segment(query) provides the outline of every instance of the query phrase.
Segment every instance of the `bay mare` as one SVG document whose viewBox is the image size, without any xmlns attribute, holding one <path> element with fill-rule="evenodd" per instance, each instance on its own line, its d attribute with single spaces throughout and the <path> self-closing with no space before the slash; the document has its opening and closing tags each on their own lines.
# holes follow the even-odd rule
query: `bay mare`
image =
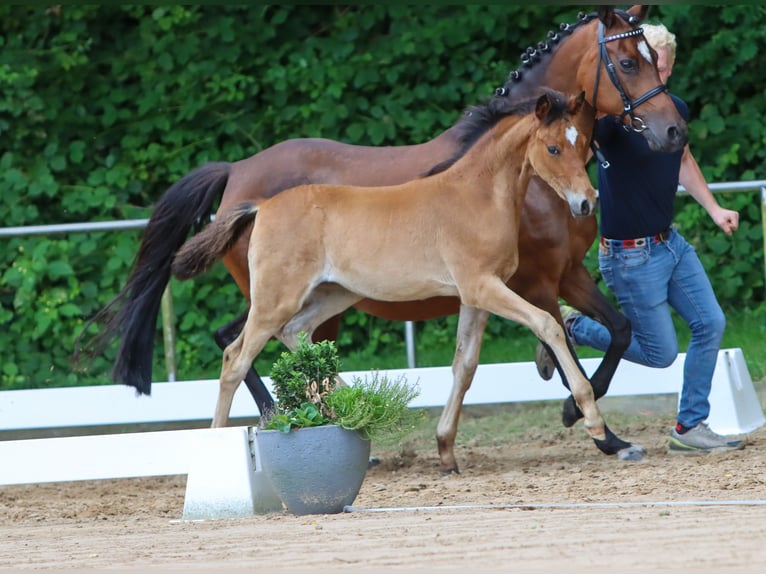
<svg viewBox="0 0 766 574">
<path fill-rule="evenodd" d="M 161 298 L 170 278 L 170 262 L 191 231 L 207 221 L 220 196 L 219 215 L 245 200 L 257 203 L 299 183 L 324 183 L 375 186 L 399 184 L 419 176 L 462 149 L 474 131 L 473 115 L 466 114 L 450 129 L 427 142 L 411 146 L 387 147 L 356 146 L 324 139 L 295 139 L 279 143 L 248 158 L 232 163 L 209 163 L 191 172 L 170 187 L 157 203 L 144 233 L 131 274 L 119 295 L 90 321 L 100 328 L 96 336 L 82 345 L 78 342 L 75 355 L 100 353 L 116 337 L 120 342 L 112 374 L 114 381 L 132 386 L 145 395 L 151 393 L 152 353 Z M 618 62 L 616 70 L 622 93 L 634 99 L 653 91 L 660 83 L 654 58 L 641 34 L 636 34 L 649 9 L 638 5 L 625 12 L 603 5 L 596 14 L 584 15 L 579 22 L 549 33 L 549 39 L 524 52 L 522 65 L 493 96 L 488 104 L 501 109 L 518 100 L 536 94 L 542 85 L 573 93 L 585 90 L 587 99 L 601 112 L 620 115 L 626 104 L 612 80 L 608 81 L 600 48 Z M 513 290 L 560 321 L 558 297 L 605 324 L 612 334 L 612 343 L 591 380 L 597 398 L 604 395 L 630 337 L 629 324 L 601 293 L 582 262 L 597 233 L 595 216 L 575 219 L 549 186 L 533 177 L 526 197 L 519 237 L 519 268 L 509 282 Z M 685 145 L 687 128 L 669 97 L 662 90 L 635 108 L 646 128 L 642 132 L 652 147 L 669 151 Z M 358 309 L 386 319 L 418 321 L 458 313 L 459 299 L 440 295 L 425 301 L 378 301 L 367 298 L 356 303 Z M 245 297 L 249 298 L 246 234 L 221 257 Z M 274 404 L 257 373 L 251 368 L 244 378 L 262 413 Z M 215 339 L 222 348 L 237 336 L 245 320 L 245 315 L 215 331 Z M 314 333 L 317 338 L 336 339 L 339 323 L 339 316 L 331 318 Z M 569 427 L 580 415 L 571 399 L 565 403 L 563 421 Z M 599 30 L 610 40 L 599 44 Z M 626 124 L 634 120 L 625 115 Z"/>
<path fill-rule="evenodd" d="M 226 426 L 234 393 L 265 344 L 274 336 L 293 350 L 302 331 L 312 334 L 320 324 L 365 298 L 386 301 L 413 301 L 438 296 L 457 297 L 460 303 L 456 352 L 453 363 L 454 385 L 440 422 L 441 432 L 454 437 L 462 400 L 477 366 L 481 338 L 490 312 L 527 326 L 553 350 L 584 418 L 585 427 L 600 448 L 611 455 L 622 449 L 640 450 L 609 433 L 595 403 L 593 389 L 576 362 L 559 323 L 550 314 L 532 305 L 505 285 L 518 267 L 518 232 L 522 208 L 530 178 L 535 174 L 547 183 L 576 218 L 594 213 L 597 198 L 585 167 L 594 121 L 592 108 L 584 103 L 584 92 L 576 97 L 546 91 L 543 95 L 501 113 L 487 111 L 484 132 L 453 160 L 436 167 L 431 175 L 401 185 L 377 188 L 312 184 L 298 187 L 258 205 L 251 203 L 227 211 L 180 249 L 173 263 L 173 272 L 180 280 L 207 270 L 232 244 L 258 213 L 249 241 L 250 309 L 242 333 L 224 350 L 219 394 L 212 426 Z M 457 467 L 451 446 L 440 454 L 442 471 L 449 472 Z"/>
</svg>

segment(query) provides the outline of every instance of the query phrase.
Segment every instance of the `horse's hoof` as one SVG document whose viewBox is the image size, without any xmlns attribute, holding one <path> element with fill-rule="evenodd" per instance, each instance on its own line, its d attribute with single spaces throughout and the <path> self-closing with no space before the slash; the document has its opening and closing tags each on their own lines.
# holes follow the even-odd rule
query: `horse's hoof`
<svg viewBox="0 0 766 574">
<path fill-rule="evenodd" d="M 370 457 L 368 460 L 368 469 L 372 468 L 380 464 L 381 462 L 380 458 L 376 457 Z"/>
<path fill-rule="evenodd" d="M 447 469 L 442 469 L 440 474 L 444 477 L 450 476 L 454 474 L 456 475 L 461 473 L 460 472 L 459 470 L 456 466 L 455 468 Z"/>
<path fill-rule="evenodd" d="M 570 395 L 564 402 L 562 414 L 562 422 L 565 427 L 568 428 L 572 427 L 575 423 L 583 417 L 582 413 L 575 403 L 574 398 Z"/>
<path fill-rule="evenodd" d="M 549 380 L 552 378 L 555 371 L 555 365 L 550 355 L 547 350 L 541 342 L 538 342 L 535 352 L 535 356 L 534 356 L 536 367 L 540 376 L 545 380 Z"/>
<path fill-rule="evenodd" d="M 619 460 L 630 461 L 641 461 L 646 453 L 646 449 L 642 446 L 634 444 L 632 444 L 628 447 L 622 449 L 617 452 L 617 456 Z"/>
</svg>

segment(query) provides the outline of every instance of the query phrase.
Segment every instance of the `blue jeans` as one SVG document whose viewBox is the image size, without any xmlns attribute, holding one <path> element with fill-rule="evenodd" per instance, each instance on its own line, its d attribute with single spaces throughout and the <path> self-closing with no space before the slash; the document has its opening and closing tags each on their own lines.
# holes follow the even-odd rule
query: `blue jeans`
<svg viewBox="0 0 766 574">
<path fill-rule="evenodd" d="M 683 371 L 683 382 L 677 421 L 686 427 L 693 427 L 708 417 L 710 409 L 709 396 L 718 353 L 725 328 L 725 317 L 716 298 L 709 280 L 695 249 L 673 228 L 667 241 L 631 248 L 600 246 L 599 255 L 600 270 L 605 283 L 615 296 L 632 327 L 632 340 L 623 358 L 629 361 L 656 368 L 666 367 L 673 363 L 678 353 L 678 342 L 671 315 L 671 307 L 689 324 L 691 335 Z M 607 349 L 610 339 L 609 332 L 602 324 L 588 317 L 578 316 L 570 325 L 570 333 L 575 345 L 586 345 L 603 351 Z"/>
</svg>

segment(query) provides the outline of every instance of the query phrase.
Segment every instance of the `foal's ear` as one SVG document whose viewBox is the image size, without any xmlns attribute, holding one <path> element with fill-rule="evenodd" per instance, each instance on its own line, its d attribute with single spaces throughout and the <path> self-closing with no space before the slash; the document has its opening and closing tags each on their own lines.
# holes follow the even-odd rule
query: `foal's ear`
<svg viewBox="0 0 766 574">
<path fill-rule="evenodd" d="M 626 12 L 637 19 L 635 23 L 636 25 L 646 20 L 650 7 L 649 5 L 635 5 Z"/>
<path fill-rule="evenodd" d="M 572 115 L 576 115 L 582 107 L 585 100 L 585 91 L 580 91 L 579 95 L 570 97 L 567 103 L 568 110 Z"/>
<path fill-rule="evenodd" d="M 535 113 L 537 118 L 542 121 L 546 118 L 552 106 L 551 95 L 545 93 L 539 97 L 536 104 Z"/>
</svg>

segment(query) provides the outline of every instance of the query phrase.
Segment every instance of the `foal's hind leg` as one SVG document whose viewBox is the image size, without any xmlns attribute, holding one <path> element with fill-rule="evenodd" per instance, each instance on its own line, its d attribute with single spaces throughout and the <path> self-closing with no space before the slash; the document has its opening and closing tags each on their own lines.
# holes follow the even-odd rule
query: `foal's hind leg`
<svg viewBox="0 0 766 574">
<path fill-rule="evenodd" d="M 461 305 L 457 330 L 457 338 L 456 349 L 452 365 L 453 377 L 453 386 L 448 400 L 442 412 L 437 428 L 437 444 L 442 475 L 459 472 L 454 452 L 454 445 L 460 415 L 465 394 L 470 387 L 478 364 L 483 335 L 489 315 L 489 313 L 481 309 Z"/>
<path fill-rule="evenodd" d="M 313 336 L 318 327 L 326 324 L 328 319 L 332 317 L 337 318 L 341 313 L 359 301 L 361 297 L 336 284 L 327 283 L 318 285 L 307 298 L 301 310 L 285 325 L 277 336 L 289 349 L 293 350 L 297 347 L 299 340 L 298 335 L 302 332 L 308 333 L 311 341 L 320 340 Z M 346 386 L 346 383 L 339 374 L 336 378 L 336 385 Z"/>
<path fill-rule="evenodd" d="M 239 385 L 250 368 L 254 359 L 272 336 L 273 331 L 253 326 L 248 329 L 247 324 L 240 334 L 223 352 L 223 359 L 219 387 L 219 393 L 212 424 L 212 428 L 223 427 L 227 425 L 234 395 Z"/>
<path fill-rule="evenodd" d="M 255 368 L 251 366 L 245 376 L 244 381 L 258 408 L 261 416 L 274 410 L 274 401 L 272 397 Z M 246 321 L 248 315 L 247 311 L 237 318 L 218 329 L 215 333 L 215 340 L 222 351 L 233 342 L 242 330 Z"/>
<path fill-rule="evenodd" d="M 327 323 L 329 318 L 336 318 L 344 311 L 362 299 L 359 295 L 351 292 L 336 283 L 322 283 L 313 289 L 306 298 L 301 309 L 282 328 L 278 336 L 281 341 L 290 348 L 294 348 L 298 342 L 298 335 L 302 332 L 308 333 L 312 341 L 317 339 L 313 336 L 316 330 Z"/>
<path fill-rule="evenodd" d="M 250 308 L 244 328 L 235 341 L 224 350 L 220 381 L 219 394 L 213 421 L 213 427 L 219 427 L 227 424 L 233 398 L 237 388 L 251 368 L 254 360 L 271 337 L 276 336 L 282 328 L 300 309 L 309 289 L 297 280 L 288 280 L 281 284 L 276 284 L 274 280 L 275 274 L 268 275 L 269 268 L 254 267 L 252 276 L 257 277 L 265 275 L 267 279 L 261 279 L 257 287 L 253 287 Z M 256 292 L 262 296 L 256 297 Z"/>
</svg>

